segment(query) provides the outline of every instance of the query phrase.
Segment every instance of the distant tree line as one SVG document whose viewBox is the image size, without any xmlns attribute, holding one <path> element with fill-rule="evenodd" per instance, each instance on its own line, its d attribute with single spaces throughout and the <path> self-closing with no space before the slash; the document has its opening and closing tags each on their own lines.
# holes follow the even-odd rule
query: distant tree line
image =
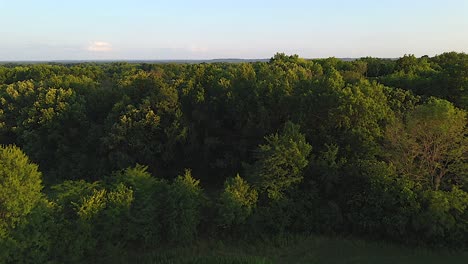
<svg viewBox="0 0 468 264">
<path fill-rule="evenodd" d="M 269 62 L 178 64 L 131 64 L 127 63 L 51 65 L 0 65 L 0 236 L 0 262 L 10 263 L 83 262 L 95 261 L 110 262 L 129 251 L 190 243 L 204 237 L 225 238 L 241 238 L 288 233 L 353 235 L 402 243 L 466 248 L 468 244 L 468 151 L 467 128 L 468 93 L 468 54 L 451 52 L 433 57 L 407 55 L 396 60 L 372 58 L 344 61 L 335 58 L 306 60 L 294 55 L 276 54 Z"/>
</svg>

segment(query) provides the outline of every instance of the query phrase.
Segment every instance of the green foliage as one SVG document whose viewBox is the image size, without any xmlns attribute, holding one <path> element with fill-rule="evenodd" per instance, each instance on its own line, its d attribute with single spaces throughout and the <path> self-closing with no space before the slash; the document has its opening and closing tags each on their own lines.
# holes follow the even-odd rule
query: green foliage
<svg viewBox="0 0 468 264">
<path fill-rule="evenodd" d="M 330 134 L 335 135 L 336 142 L 339 142 L 343 149 L 353 153 L 348 156 L 371 157 L 379 152 L 379 147 L 378 142 L 383 138 L 385 130 L 385 126 L 393 117 L 393 113 L 388 105 L 387 97 L 385 96 L 383 86 L 375 82 L 361 81 L 359 83 L 346 87 L 340 91 L 337 97 L 341 104 L 335 108 L 330 110 L 328 118 L 330 118 L 332 127 L 329 127 Z"/>
<path fill-rule="evenodd" d="M 439 71 L 435 78 L 436 79 L 436 83 L 435 87 L 428 87 L 428 94 L 446 99 L 452 102 L 457 106 L 463 109 L 467 110 L 468 108 L 468 54 L 464 53 L 447 52 L 430 59 L 437 64 Z"/>
<path fill-rule="evenodd" d="M 84 97 L 79 94 L 74 89 L 43 86 L 45 83 L 28 81 L 14 83 L 6 86 L 4 91 L 0 91 L 0 104 L 4 110 L 0 112 L 0 123 L 4 126 L 0 125 L 0 138 L 6 142 L 13 142 L 21 146 L 27 154 L 47 172 L 46 177 L 54 173 L 54 179 L 59 178 L 64 174 L 79 174 L 86 170 L 87 158 L 80 150 L 86 146 L 83 135 L 88 127 L 88 121 L 85 115 Z"/>
<path fill-rule="evenodd" d="M 426 103 L 416 107 L 413 111 L 409 112 L 404 123 L 398 122 L 388 127 L 387 134 L 387 138 L 391 151 L 391 160 L 397 167 L 400 172 L 405 175 L 437 190 L 444 183 L 441 181 L 449 177 L 458 178 L 458 181 L 463 181 L 462 179 L 467 177 L 467 164 L 468 142 L 466 136 L 467 131 L 466 122 L 466 112 L 456 108 L 449 102 L 441 99 L 431 98 Z"/>
<path fill-rule="evenodd" d="M 64 260 L 68 259 L 79 262 L 91 257 L 101 257 L 114 255 L 126 245 L 126 241 L 119 240 L 126 235 L 128 215 L 133 198 L 133 191 L 122 184 L 117 184 L 114 188 L 106 189 L 98 183 L 89 183 L 82 181 L 67 181 L 62 184 L 53 187 L 55 200 L 60 207 L 60 213 L 57 220 L 60 222 L 60 229 L 56 235 L 61 239 L 56 240 L 54 246 L 58 259 Z M 96 248 L 101 249 L 96 252 Z"/>
<path fill-rule="evenodd" d="M 369 234 L 375 237 L 389 237 L 396 240 L 402 240 L 411 239 L 408 235 L 412 230 L 412 219 L 420 213 L 420 204 L 418 194 L 418 186 L 413 182 L 404 178 L 398 178 L 394 168 L 383 162 L 364 161 L 360 166 L 358 178 L 351 179 L 354 183 L 349 182 L 349 188 L 353 190 L 347 198 L 347 216 L 355 231 L 364 234 Z"/>
<path fill-rule="evenodd" d="M 198 226 L 201 220 L 201 206 L 202 208 L 204 198 L 201 187 L 199 185 L 199 181 L 193 178 L 190 170 L 186 170 L 183 176 L 178 176 L 171 185 L 167 194 L 166 199 L 167 198 L 164 216 L 164 222 L 167 226 L 165 227 L 167 232 L 166 237 L 169 242 L 174 243 L 189 243 L 196 238 Z"/>
<path fill-rule="evenodd" d="M 266 145 L 260 145 L 256 155 L 257 160 L 252 169 L 251 177 L 261 192 L 266 192 L 269 198 L 274 199 L 278 199 L 282 197 L 284 191 L 301 182 L 303 177 L 302 170 L 308 165 L 308 156 L 312 148 L 306 141 L 304 135 L 300 133 L 299 126 L 287 121 L 280 136 L 276 134 L 265 137 Z"/>
<path fill-rule="evenodd" d="M 378 78 L 380 82 L 386 85 L 410 90 L 419 95 L 434 96 L 448 100 L 455 104 L 458 107 L 465 109 L 467 108 L 467 88 L 468 83 L 467 79 L 468 59 L 468 55 L 464 53 L 448 52 L 431 58 L 423 57 L 417 58 L 412 55 L 403 57 L 396 61 L 395 70 L 382 75 Z"/>
<path fill-rule="evenodd" d="M 11 263 L 50 262 L 119 262 L 119 257 L 135 250 L 161 250 L 165 247 L 196 242 L 203 235 L 241 237 L 295 232 L 304 233 L 320 232 L 368 236 L 410 243 L 421 242 L 453 247 L 466 245 L 466 194 L 468 187 L 466 105 L 468 55 L 451 52 L 432 57 L 407 55 L 397 60 L 369 58 L 348 61 L 335 58 L 311 60 L 279 53 L 267 62 L 238 63 L 166 64 L 111 63 L 12 65 L 0 66 L 0 144 L 17 144 L 44 173 L 45 193 L 41 193 L 41 173 L 17 147 L 0 147 L 0 261 Z M 237 171 L 247 176 L 247 182 L 239 176 L 227 179 L 224 175 L 236 175 Z M 174 177 L 185 168 L 192 168 L 182 176 Z"/>
<path fill-rule="evenodd" d="M 433 242 L 438 245 L 456 245 L 459 247 L 466 247 L 468 244 L 468 240 L 466 235 L 468 231 L 468 194 L 455 186 L 451 191 L 447 192 L 443 191 L 432 191 L 428 190 L 423 193 L 423 198 L 422 205 L 424 210 L 422 212 L 417 218 L 416 225 L 417 230 L 421 232 L 425 239 Z"/>
<path fill-rule="evenodd" d="M 221 194 L 219 200 L 219 224 L 224 228 L 236 227 L 245 223 L 248 217 L 252 214 L 253 210 L 256 206 L 258 195 L 256 190 L 251 188 L 247 182 L 238 175 L 236 177 L 227 179 L 225 183 L 224 190 Z"/>
<path fill-rule="evenodd" d="M 41 174 L 38 170 L 38 166 L 30 162 L 29 158 L 16 146 L 0 146 L 0 238 L 7 237 L 9 232 L 22 222 L 24 218 L 28 215 L 43 197 L 41 193 L 42 186 L 41 181 Z"/>
<path fill-rule="evenodd" d="M 114 175 L 115 181 L 119 185 L 123 185 L 133 191 L 132 202 L 129 206 L 128 225 L 125 239 L 129 241 L 147 246 L 167 242 L 177 244 L 182 244 L 191 242 L 197 236 L 197 232 L 201 219 L 201 210 L 205 199 L 202 190 L 199 185 L 199 181 L 194 179 L 191 175 L 190 170 L 186 170 L 184 175 L 177 177 L 170 185 L 165 181 L 154 178 L 147 171 L 147 167 L 139 165 L 132 168 L 128 168 Z"/>
<path fill-rule="evenodd" d="M 92 237 L 97 238 L 97 247 L 101 250 L 93 254 L 104 256 L 111 259 L 118 259 L 118 254 L 123 254 L 121 251 L 128 247 L 128 241 L 121 238 L 125 237 L 127 230 L 128 216 L 131 204 L 133 200 L 133 191 L 122 184 L 118 184 L 114 189 L 103 191 L 97 191 L 90 197 L 82 202 L 78 214 L 83 225 L 92 225 Z"/>
<path fill-rule="evenodd" d="M 263 234 L 284 234 L 293 229 L 291 228 L 295 220 L 296 214 L 296 209 L 298 206 L 295 200 L 283 194 L 282 199 L 272 199 L 268 201 L 268 204 L 263 205 L 259 204 L 252 218 L 252 223 L 255 228 L 251 232 L 260 236 Z"/>
<path fill-rule="evenodd" d="M 337 186 L 340 182 L 342 174 L 342 168 L 346 163 L 346 159 L 342 158 L 339 158 L 339 147 L 335 144 L 330 145 L 326 144 L 325 146 L 325 150 L 320 153 L 312 166 L 313 170 L 314 168 L 318 174 L 318 179 L 312 179 L 317 181 L 323 185 L 323 189 L 324 194 L 328 196 L 333 194 L 335 191 Z"/>
<path fill-rule="evenodd" d="M 169 184 L 164 181 L 158 180 L 148 173 L 146 166 L 136 165 L 135 167 L 131 167 L 117 173 L 114 177 L 117 184 L 123 184 L 133 191 L 134 199 L 130 207 L 128 229 L 125 239 L 136 245 L 141 244 L 148 246 L 156 245 L 162 241 L 164 229 L 162 219 L 165 209 Z"/>
<path fill-rule="evenodd" d="M 395 63 L 393 60 L 389 59 L 382 59 L 370 57 L 365 57 L 367 58 L 361 58 L 360 61 L 362 61 L 366 63 L 367 67 L 366 76 L 369 77 L 377 77 L 384 76 L 390 74 L 394 71 Z"/>
<path fill-rule="evenodd" d="M 176 155 L 173 149 L 174 145 L 184 140 L 186 131 L 180 121 L 182 114 L 179 108 L 178 95 L 177 90 L 163 81 L 157 73 L 146 73 L 141 71 L 121 81 L 121 85 L 124 92 L 122 100 L 115 103 L 113 108 L 107 119 L 108 133 L 103 139 L 103 147 L 109 156 L 113 169 L 121 169 L 136 163 L 141 163 L 150 165 L 153 171 L 161 166 L 156 161 L 162 160 L 168 162 Z"/>
<path fill-rule="evenodd" d="M 51 196 L 55 202 L 61 207 L 65 215 L 64 216 L 68 218 L 74 218 L 76 210 L 77 203 L 82 197 L 91 195 L 94 191 L 100 187 L 100 183 L 98 182 L 89 183 L 83 180 L 77 181 L 65 181 L 59 184 L 55 185 L 51 187 L 52 191 Z"/>
<path fill-rule="evenodd" d="M 30 162 L 28 157 L 16 146 L 0 146 L 0 249 L 0 262 L 13 263 L 35 263 L 40 262 L 44 263 L 51 259 L 53 241 L 52 232 L 54 221 L 52 217 L 55 206 L 51 203 L 47 201 L 42 193 L 41 174 L 38 170 L 38 166 Z"/>
<path fill-rule="evenodd" d="M 388 104 L 391 109 L 397 118 L 401 118 L 416 107 L 416 104 L 420 102 L 420 97 L 415 95 L 410 91 L 397 88 L 384 87 L 383 91 L 387 98 Z"/>
<path fill-rule="evenodd" d="M 58 239 L 54 235 L 57 230 L 57 225 L 54 217 L 57 209 L 55 205 L 45 199 L 41 199 L 28 215 L 24 217 L 22 222 L 17 225 L 14 230 L 11 230 L 8 236 L 0 239 L 0 263 L 47 263 L 53 260 L 56 253 L 54 246 L 55 239 Z"/>
</svg>

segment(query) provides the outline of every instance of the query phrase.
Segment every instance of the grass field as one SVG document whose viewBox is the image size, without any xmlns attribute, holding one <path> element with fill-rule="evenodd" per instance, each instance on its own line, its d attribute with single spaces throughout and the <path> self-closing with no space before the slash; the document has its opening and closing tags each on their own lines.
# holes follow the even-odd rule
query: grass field
<svg viewBox="0 0 468 264">
<path fill-rule="evenodd" d="M 227 243 L 211 241 L 205 241 L 189 247 L 165 250 L 161 253 L 156 251 L 143 254 L 137 253 L 119 261 L 123 263 L 149 263 L 176 264 L 203 263 L 238 264 L 303 263 L 325 263 L 329 264 L 338 263 L 355 264 L 368 263 L 391 264 L 395 263 L 402 264 L 406 263 L 416 264 L 457 263 L 464 264 L 468 263 L 468 251 L 433 250 L 408 248 L 379 242 L 367 242 L 359 240 L 318 237 L 301 238 L 297 237 L 283 237 L 266 242 L 246 243 Z"/>
</svg>

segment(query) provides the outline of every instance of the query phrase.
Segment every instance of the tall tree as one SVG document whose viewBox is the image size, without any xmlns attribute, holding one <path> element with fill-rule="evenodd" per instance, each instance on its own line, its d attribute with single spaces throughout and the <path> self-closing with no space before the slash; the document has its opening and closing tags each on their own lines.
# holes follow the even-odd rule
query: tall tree
<svg viewBox="0 0 468 264">
<path fill-rule="evenodd" d="M 466 124 L 466 112 L 453 106 L 450 102 L 440 99 L 432 98 L 426 103 L 418 106 L 406 116 L 406 120 L 397 122 L 387 127 L 387 138 L 389 143 L 391 160 L 397 167 L 402 174 L 409 176 L 431 186 L 437 191 L 440 187 L 443 179 L 450 174 L 465 178 L 467 173 L 468 141 L 466 135 L 467 131 Z"/>
</svg>

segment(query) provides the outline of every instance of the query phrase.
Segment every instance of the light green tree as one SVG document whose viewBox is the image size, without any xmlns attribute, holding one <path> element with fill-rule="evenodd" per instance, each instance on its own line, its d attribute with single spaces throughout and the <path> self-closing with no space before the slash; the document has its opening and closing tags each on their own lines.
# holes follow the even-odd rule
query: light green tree
<svg viewBox="0 0 468 264">
<path fill-rule="evenodd" d="M 41 174 L 38 170 L 38 166 L 30 162 L 28 157 L 16 146 L 0 146 L 0 238 L 6 235 L 7 231 L 14 229 L 21 220 L 30 213 L 40 200 L 42 196 L 41 191 L 42 187 L 41 180 Z"/>
</svg>

